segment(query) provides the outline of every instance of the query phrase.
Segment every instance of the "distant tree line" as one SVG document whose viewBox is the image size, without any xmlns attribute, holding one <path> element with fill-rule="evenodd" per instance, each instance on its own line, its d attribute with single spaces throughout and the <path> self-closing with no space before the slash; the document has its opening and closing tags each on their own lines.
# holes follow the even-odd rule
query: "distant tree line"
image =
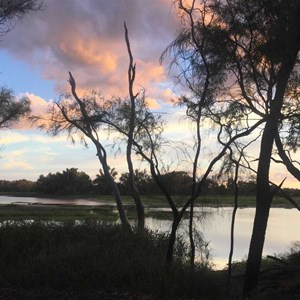
<svg viewBox="0 0 300 300">
<path fill-rule="evenodd" d="M 4 193 L 7 192 L 15 193 L 22 192 L 36 192 L 45 195 L 65 195 L 84 194 L 107 195 L 111 194 L 111 189 L 105 175 L 101 169 L 93 181 L 88 174 L 75 168 L 68 168 L 62 172 L 50 173 L 47 175 L 40 175 L 36 182 L 24 179 L 10 181 L 8 180 L 0 180 L 0 192 Z M 173 195 L 182 196 L 187 195 L 192 183 L 192 178 L 186 171 L 173 171 L 161 175 L 165 185 L 169 186 Z M 202 191 L 202 195 L 234 195 L 234 184 L 233 179 L 229 178 L 226 182 L 219 182 L 215 179 L 207 179 Z M 160 195 L 161 192 L 155 183 L 151 175 L 148 174 L 146 170 L 137 170 L 136 168 L 135 173 L 136 183 L 138 190 L 141 195 Z M 113 167 L 110 172 L 114 179 L 116 179 L 118 187 L 122 195 L 130 195 L 131 192 L 129 178 L 129 172 L 123 172 L 117 181 L 118 173 Z M 238 181 L 240 195 L 255 195 L 256 187 L 255 180 Z M 300 189 L 284 189 L 294 196 L 300 196 Z"/>
</svg>

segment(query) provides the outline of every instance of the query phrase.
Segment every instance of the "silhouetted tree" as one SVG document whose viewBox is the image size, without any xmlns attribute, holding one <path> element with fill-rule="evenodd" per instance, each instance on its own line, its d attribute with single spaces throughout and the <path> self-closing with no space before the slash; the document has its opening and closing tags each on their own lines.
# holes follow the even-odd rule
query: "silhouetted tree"
<svg viewBox="0 0 300 300">
<path fill-rule="evenodd" d="M 93 190 L 92 181 L 89 176 L 84 172 L 78 172 L 77 168 L 68 168 L 61 173 L 59 172 L 55 173 L 50 173 L 46 176 L 40 175 L 37 181 L 36 186 L 37 191 L 44 194 L 88 194 Z"/>
<path fill-rule="evenodd" d="M 28 98 L 26 97 L 21 98 L 23 99 L 17 99 L 13 94 L 12 90 L 4 88 L 1 88 L 0 93 L 0 129 L 6 128 L 10 127 L 22 117 L 30 112 L 30 102 Z"/>
<path fill-rule="evenodd" d="M 31 12 L 40 10 L 42 6 L 42 0 L 0 0 L 0 35 L 4 35 L 16 26 L 16 23 L 22 19 L 26 15 Z"/>
<path fill-rule="evenodd" d="M 12 29 L 20 19 L 21 19 L 27 14 L 32 11 L 36 11 L 41 9 L 41 1 L 37 0 L 0 0 L 0 36 L 4 35 Z M 22 117 L 30 112 L 30 102 L 28 98 L 24 97 L 21 99 L 17 99 L 14 95 L 12 90 L 2 87 L 0 91 L 0 129 L 10 127 Z"/>
<path fill-rule="evenodd" d="M 107 179 L 101 168 L 98 175 L 97 173 L 95 180 L 94 178 L 93 182 L 94 188 L 97 191 L 95 192 L 103 195 L 106 195 L 111 194 L 111 188 L 108 180 Z M 109 167 L 109 172 L 115 181 L 118 174 L 118 173 L 114 168 L 110 169 Z"/>
<path fill-rule="evenodd" d="M 174 216 L 167 256 L 167 260 L 171 261 L 178 226 L 187 208 L 190 207 L 190 221 L 189 232 L 191 244 L 191 266 L 193 266 L 195 254 L 193 239 L 193 211 L 194 203 L 201 193 L 206 181 L 212 170 L 224 157 L 229 148 L 230 144 L 243 137 L 248 135 L 264 122 L 260 120 L 232 133 L 230 136 L 226 135 L 226 130 L 230 125 L 228 122 L 228 114 L 214 112 L 221 107 L 225 109 L 219 95 L 221 91 L 220 85 L 226 81 L 226 77 L 227 54 L 223 52 L 218 31 L 214 31 L 214 25 L 217 20 L 216 14 L 213 13 L 211 5 L 212 1 L 201 1 L 200 6 L 195 7 L 196 1 L 190 1 L 190 7 L 186 1 L 176 1 L 181 17 L 181 25 L 178 36 L 175 39 L 167 48 L 162 57 L 163 59 L 168 55 L 172 57 L 171 65 L 178 74 L 178 79 L 187 86 L 190 92 L 187 96 L 182 96 L 179 100 L 179 105 L 186 108 L 186 116 L 192 123 L 195 129 L 192 161 L 192 186 L 188 198 L 179 210 L 174 214 Z M 210 120 L 214 122 L 211 126 L 215 128 L 216 142 L 220 146 L 215 155 L 208 159 L 201 158 L 202 140 L 201 127 Z M 201 172 L 202 176 L 198 176 Z"/>
<path fill-rule="evenodd" d="M 234 1 L 194 0 L 189 3 L 179 0 L 178 4 L 183 17 L 182 28 L 177 38 L 171 46 L 177 60 L 179 68 L 183 67 L 181 74 L 195 95 L 200 90 L 202 95 L 206 85 L 213 87 L 207 90 L 214 92 L 208 100 L 220 105 L 210 105 L 207 110 L 202 112 L 222 127 L 223 140 L 227 135 L 227 141 L 235 133 L 236 137 L 246 129 L 250 128 L 255 120 L 264 126 L 261 127 L 260 152 L 258 160 L 256 183 L 256 211 L 247 264 L 244 288 L 244 296 L 248 295 L 257 285 L 263 247 L 269 212 L 273 197 L 278 189 L 271 189 L 269 175 L 275 140 L 281 161 L 296 178 L 300 178 L 298 171 L 289 164 L 293 161 L 284 152 L 297 149 L 299 144 L 299 88 L 300 8 L 300 0 L 276 1 L 252 1 L 238 0 Z M 210 63 L 215 64 L 216 69 L 209 69 Z M 218 71 L 216 77 L 208 78 L 214 74 L 214 70 Z M 205 74 L 208 81 L 201 80 Z M 281 151 L 281 142 L 285 148 Z M 206 44 L 201 43 L 206 40 Z"/>
<path fill-rule="evenodd" d="M 21 180 L 15 180 L 11 181 L 7 180 L 0 180 L 0 191 L 3 192 L 34 192 L 36 189 L 36 184 L 35 182 L 24 179 L 19 179 Z"/>
<path fill-rule="evenodd" d="M 141 171 L 137 169 L 134 172 L 135 183 L 138 190 L 141 195 L 157 194 L 159 191 L 152 178 L 146 171 L 145 169 Z M 119 179 L 120 188 L 123 193 L 126 194 L 131 194 L 129 174 L 127 171 L 126 173 L 122 173 Z"/>
</svg>

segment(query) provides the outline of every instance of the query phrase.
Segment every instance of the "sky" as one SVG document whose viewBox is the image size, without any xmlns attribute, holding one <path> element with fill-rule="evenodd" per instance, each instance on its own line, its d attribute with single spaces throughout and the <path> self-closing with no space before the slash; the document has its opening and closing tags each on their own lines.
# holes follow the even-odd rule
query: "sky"
<svg viewBox="0 0 300 300">
<path fill-rule="evenodd" d="M 17 97 L 27 96 L 31 101 L 33 114 L 43 114 L 48 104 L 59 99 L 60 95 L 69 90 L 68 81 L 68 71 L 71 71 L 76 80 L 78 89 L 82 91 L 96 90 L 106 97 L 117 96 L 125 97 L 128 93 L 127 80 L 128 56 L 125 43 L 123 21 L 127 24 L 133 56 L 137 66 L 137 75 L 135 83 L 135 89 L 145 88 L 147 101 L 153 112 L 162 114 L 168 121 L 165 133 L 171 140 L 188 142 L 191 138 L 190 126 L 182 119 L 183 111 L 174 108 L 172 102 L 183 90 L 170 74 L 167 62 L 159 64 L 160 56 L 177 34 L 179 20 L 173 0 L 63 0 L 44 0 L 43 10 L 26 15 L 8 34 L 0 39 L 0 86 L 11 88 Z M 40 174 L 46 175 L 50 172 L 60 172 L 68 168 L 74 167 L 89 174 L 93 179 L 101 167 L 97 161 L 96 152 L 92 144 L 87 148 L 78 142 L 72 144 L 65 135 L 54 138 L 37 129 L 24 120 L 11 129 L 0 131 L 0 142 L 2 146 L 0 162 L 0 179 L 15 180 L 23 178 L 36 181 Z M 116 153 L 110 150 L 109 163 L 121 173 L 127 170 L 123 153 Z M 286 174 L 282 174 L 283 170 L 274 168 L 272 178 L 281 181 Z M 300 188 L 299 184 L 289 176 L 288 185 Z M 145 168 L 137 160 L 135 168 Z M 208 150 L 207 155 L 211 154 L 214 150 Z M 107 140 L 105 144 L 110 145 L 111 141 Z"/>
</svg>

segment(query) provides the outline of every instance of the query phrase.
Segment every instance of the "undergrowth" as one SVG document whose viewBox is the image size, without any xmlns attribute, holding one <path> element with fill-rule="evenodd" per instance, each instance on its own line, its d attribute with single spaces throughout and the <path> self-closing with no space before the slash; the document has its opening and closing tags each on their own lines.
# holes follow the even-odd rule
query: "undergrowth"
<svg viewBox="0 0 300 300">
<path fill-rule="evenodd" d="M 168 237 L 164 234 L 147 231 L 142 232 L 124 230 L 120 225 L 99 225 L 89 226 L 88 224 L 59 226 L 54 224 L 45 224 L 41 222 L 35 222 L 31 224 L 26 223 L 9 225 L 2 225 L 0 229 L 0 287 L 18 287 L 28 289 L 50 288 L 55 289 L 123 289 L 131 292 L 157 296 L 163 296 L 171 298 L 220 299 L 219 295 L 223 294 L 221 285 L 216 274 L 206 267 L 198 265 L 192 274 L 188 269 L 188 251 L 183 241 L 178 241 L 175 252 L 175 259 L 171 269 L 166 272 L 165 259 Z"/>
</svg>

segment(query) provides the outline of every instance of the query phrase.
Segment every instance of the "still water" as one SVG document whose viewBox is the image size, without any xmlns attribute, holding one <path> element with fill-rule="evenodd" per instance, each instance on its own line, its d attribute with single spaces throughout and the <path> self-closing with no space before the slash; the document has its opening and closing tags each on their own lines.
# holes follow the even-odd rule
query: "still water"
<svg viewBox="0 0 300 300">
<path fill-rule="evenodd" d="M 232 208 L 214 208 L 206 207 L 196 209 L 195 216 L 195 229 L 202 234 L 203 239 L 209 243 L 214 264 L 217 269 L 223 268 L 227 265 L 230 242 L 230 228 L 231 224 Z M 300 242 L 300 213 L 297 209 L 272 208 L 270 213 L 264 249 L 264 255 L 272 255 L 287 252 L 294 242 Z M 234 260 L 240 260 L 246 257 L 248 250 L 255 210 L 254 208 L 242 208 L 237 211 L 235 230 Z M 29 204 L 27 203 L 56 204 L 87 205 L 91 206 L 113 204 L 113 202 L 101 202 L 82 199 L 62 200 L 54 199 L 23 197 L 16 197 L 0 196 L 0 204 L 18 203 Z M 146 226 L 154 231 L 165 232 L 169 232 L 171 227 L 171 221 L 152 218 L 146 218 Z M 188 229 L 188 223 L 185 219 L 180 226 L 179 234 L 185 234 Z"/>
<path fill-rule="evenodd" d="M 90 206 L 103 205 L 114 204 L 113 202 L 109 201 L 95 201 L 83 199 L 77 198 L 79 199 L 69 199 L 65 200 L 57 199 L 46 198 L 24 197 L 4 196 L 0 196 L 0 204 L 9 204 L 13 203 L 18 204 L 39 204 L 66 205 L 83 205 Z"/>
<path fill-rule="evenodd" d="M 230 231 L 232 212 L 232 208 L 213 208 L 205 207 L 198 210 L 196 214 L 195 225 L 196 230 L 201 233 L 204 240 L 209 243 L 214 264 L 216 269 L 221 269 L 225 267 L 228 261 L 230 245 Z M 300 242 L 300 212 L 296 209 L 272 208 L 270 213 L 263 255 L 273 255 L 288 252 L 294 242 Z M 240 260 L 246 258 L 249 246 L 255 210 L 254 208 L 243 208 L 237 210 L 235 226 L 235 239 L 233 260 Z M 147 218 L 146 223 L 149 228 L 160 231 L 168 231 L 171 227 L 171 221 Z M 188 232 L 188 223 L 185 219 L 181 227 L 181 233 Z"/>
</svg>

